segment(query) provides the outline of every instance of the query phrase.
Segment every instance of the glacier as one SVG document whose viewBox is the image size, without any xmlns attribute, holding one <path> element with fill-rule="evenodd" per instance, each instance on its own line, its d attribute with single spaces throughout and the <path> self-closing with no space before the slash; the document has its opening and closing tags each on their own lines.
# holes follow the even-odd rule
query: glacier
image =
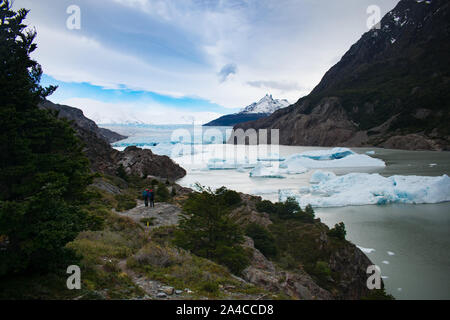
<svg viewBox="0 0 450 320">
<path fill-rule="evenodd" d="M 416 204 L 438 203 L 450 201 L 450 178 L 446 175 L 437 177 L 415 176 L 398 176 L 384 177 L 378 174 L 358 173 L 352 173 L 341 176 L 335 176 L 334 173 L 320 172 L 315 172 L 312 177 L 310 182 L 314 183 L 308 188 L 303 187 L 296 194 L 290 190 L 280 191 L 279 195 L 280 201 L 284 201 L 289 197 L 295 197 L 302 207 L 310 204 L 314 207 L 336 207 L 366 205 L 380 205 L 393 203 Z"/>
</svg>

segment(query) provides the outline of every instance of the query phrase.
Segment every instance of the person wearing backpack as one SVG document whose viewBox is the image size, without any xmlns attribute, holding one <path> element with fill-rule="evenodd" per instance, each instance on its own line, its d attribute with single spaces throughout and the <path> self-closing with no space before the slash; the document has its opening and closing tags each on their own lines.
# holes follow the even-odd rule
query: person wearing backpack
<svg viewBox="0 0 450 320">
<path fill-rule="evenodd" d="M 149 195 L 150 207 L 155 207 L 154 202 L 154 191 L 153 189 L 149 191 Z"/>
<path fill-rule="evenodd" d="M 143 191 L 143 195 L 142 193 L 144 199 L 145 205 L 145 207 L 148 207 L 149 205 L 150 196 L 150 192 L 149 189 L 145 189 L 147 190 Z"/>
</svg>

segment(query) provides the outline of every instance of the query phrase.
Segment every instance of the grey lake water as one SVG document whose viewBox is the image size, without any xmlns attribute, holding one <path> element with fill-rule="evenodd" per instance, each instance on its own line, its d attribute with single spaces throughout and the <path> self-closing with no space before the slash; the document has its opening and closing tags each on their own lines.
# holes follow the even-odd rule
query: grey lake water
<svg viewBox="0 0 450 320">
<path fill-rule="evenodd" d="M 330 227 L 341 221 L 346 225 L 348 239 L 363 249 L 372 262 L 380 267 L 387 291 L 398 299 L 450 299 L 450 202 L 436 204 L 394 204 L 384 205 L 350 206 L 335 208 L 315 208 L 316 215 Z M 277 201 L 279 189 L 297 190 L 303 186 L 308 186 L 313 170 L 303 174 L 288 176 L 284 179 L 262 178 L 249 178 L 249 170 L 208 170 L 206 166 L 209 159 L 217 155 L 216 151 L 222 148 L 222 141 L 193 149 L 192 155 L 182 156 L 174 156 L 171 151 L 175 144 L 172 133 L 174 129 L 185 129 L 195 135 L 191 126 L 149 126 L 143 127 L 113 126 L 108 128 L 131 137 L 115 145 L 119 150 L 129 145 L 137 144 L 142 147 L 152 149 L 155 153 L 168 155 L 187 170 L 187 176 L 177 182 L 184 186 L 191 187 L 197 182 L 213 188 L 224 186 L 237 191 L 257 195 L 269 200 Z M 450 152 L 421 152 L 392 150 L 373 148 L 352 148 L 355 152 L 363 154 L 369 151 L 374 151 L 373 157 L 380 158 L 386 162 L 386 167 L 370 168 L 354 168 L 326 169 L 338 175 L 354 172 L 378 173 L 386 177 L 396 175 L 440 176 L 444 174 L 450 175 Z M 279 154 L 283 157 L 310 150 L 327 149 L 314 147 L 280 146 Z M 244 153 L 244 149 L 234 146 L 236 154 Z M 226 128 L 216 128 L 221 132 L 225 132 Z M 158 142 L 155 146 L 155 136 Z"/>
</svg>

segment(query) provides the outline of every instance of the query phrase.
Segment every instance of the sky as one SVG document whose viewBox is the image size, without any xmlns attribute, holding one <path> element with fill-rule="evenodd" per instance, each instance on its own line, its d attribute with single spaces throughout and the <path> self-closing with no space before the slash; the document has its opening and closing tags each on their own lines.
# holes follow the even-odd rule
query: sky
<svg viewBox="0 0 450 320">
<path fill-rule="evenodd" d="M 368 29 L 368 20 L 374 16 L 369 6 L 378 5 L 382 16 L 394 8 L 399 0 L 94 0 L 14 0 L 14 8 L 30 8 L 27 24 L 36 29 L 38 49 L 32 56 L 44 67 L 43 85 L 55 84 L 60 87 L 49 99 L 54 102 L 80 108 L 90 118 L 99 123 L 116 123 L 134 121 L 156 124 L 204 123 L 225 114 L 233 113 L 258 100 L 268 93 L 279 99 L 285 99 L 293 103 L 310 92 L 320 81 L 323 76 Z"/>
</svg>

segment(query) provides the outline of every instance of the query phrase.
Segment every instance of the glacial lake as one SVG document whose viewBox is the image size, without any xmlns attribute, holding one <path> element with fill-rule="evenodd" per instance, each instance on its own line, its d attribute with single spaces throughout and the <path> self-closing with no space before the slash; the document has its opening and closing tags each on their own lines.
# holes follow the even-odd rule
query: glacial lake
<svg viewBox="0 0 450 320">
<path fill-rule="evenodd" d="M 450 202 L 436 204 L 402 204 L 351 206 L 332 208 L 315 208 L 316 216 L 331 227 L 342 220 L 346 226 L 348 239 L 360 247 L 368 249 L 366 255 L 381 269 L 387 291 L 398 299 L 450 299 Z M 313 170 L 303 174 L 289 175 L 284 179 L 268 178 L 249 178 L 250 169 L 232 170 L 208 170 L 207 165 L 211 158 L 220 158 L 223 152 L 224 145 L 212 144 L 201 146 L 183 146 L 184 155 L 174 154 L 172 149 L 178 145 L 171 138 L 174 129 L 188 130 L 195 136 L 192 126 L 104 126 L 119 133 L 129 135 L 128 139 L 115 145 L 119 151 L 129 144 L 137 144 L 142 147 L 152 149 L 155 153 L 168 155 L 187 170 L 187 176 L 177 181 L 180 185 L 191 187 L 196 183 L 215 188 L 224 186 L 237 191 L 257 195 L 272 201 L 278 201 L 279 190 L 297 190 L 302 187 L 308 186 Z M 339 175 L 356 172 L 367 173 L 377 173 L 386 177 L 398 175 L 439 176 L 450 173 L 450 152 L 428 152 L 406 151 L 371 148 L 352 148 L 356 153 L 366 154 L 369 150 L 372 157 L 381 159 L 386 162 L 386 167 L 324 169 Z M 328 148 L 287 146 L 279 146 L 278 152 L 281 157 L 312 150 L 322 150 Z M 236 158 L 253 153 L 240 146 L 227 146 L 226 152 L 236 154 Z M 224 133 L 228 127 L 215 128 Z"/>
</svg>

